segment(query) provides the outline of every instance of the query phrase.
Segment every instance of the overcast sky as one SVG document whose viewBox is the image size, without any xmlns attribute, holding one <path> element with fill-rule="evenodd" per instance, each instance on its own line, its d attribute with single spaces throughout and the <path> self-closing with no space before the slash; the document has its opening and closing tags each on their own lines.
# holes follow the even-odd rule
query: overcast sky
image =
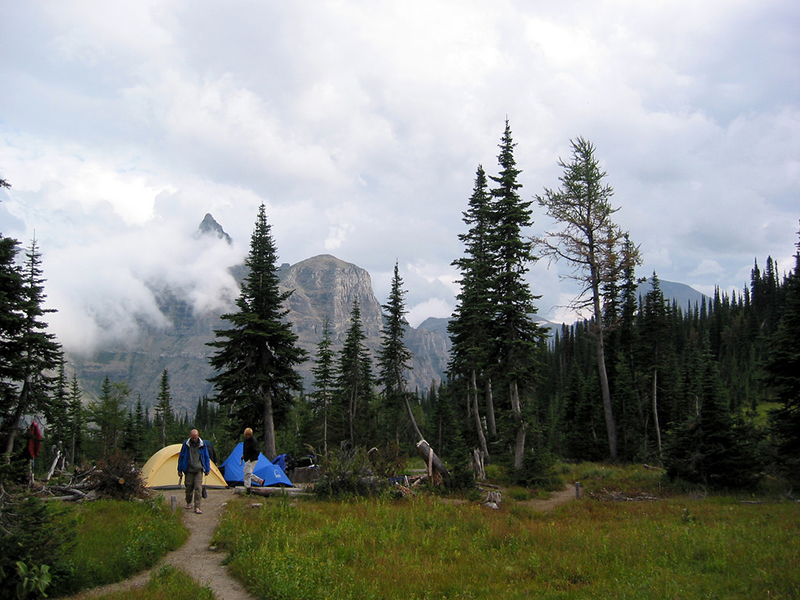
<svg viewBox="0 0 800 600">
<path fill-rule="evenodd" d="M 450 265 L 463 252 L 458 236 L 479 163 L 493 176 L 506 117 L 510 121 L 524 199 L 558 186 L 559 158 L 569 159 L 569 140 L 581 135 L 593 142 L 615 194 L 616 220 L 641 247 L 645 262 L 638 273 L 689 284 L 703 292 L 743 289 L 755 260 L 777 259 L 781 273 L 791 268 L 800 211 L 800 6 L 797 0 L 556 1 L 213 1 L 0 1 L 0 175 L 14 186 L 0 195 L 0 232 L 27 245 L 35 234 L 42 252 L 49 306 L 60 310 L 50 321 L 64 346 L 73 351 L 132 335 L 136 315 L 160 324 L 151 289 L 166 285 L 186 290 L 198 310 L 215 309 L 235 292 L 225 268 L 244 259 L 260 202 L 265 204 L 281 262 L 293 263 L 326 252 L 369 270 L 379 301 L 385 302 L 395 261 L 399 261 L 413 326 L 428 316 L 448 316 L 454 305 L 456 273 Z M 530 282 L 542 316 L 559 321 L 574 290 L 559 280 L 566 268 L 541 261 L 530 271 Z M 234 247 L 203 244 L 191 237 L 208 211 L 235 240 Z M 534 235 L 555 227 L 534 203 Z"/>
</svg>

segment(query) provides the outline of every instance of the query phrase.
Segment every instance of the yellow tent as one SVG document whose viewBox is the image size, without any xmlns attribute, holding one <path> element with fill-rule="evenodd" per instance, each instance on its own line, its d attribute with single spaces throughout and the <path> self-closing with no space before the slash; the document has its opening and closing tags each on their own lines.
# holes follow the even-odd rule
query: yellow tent
<svg viewBox="0 0 800 600">
<path fill-rule="evenodd" d="M 177 469 L 178 459 L 182 444 L 178 443 L 167 446 L 158 451 L 146 462 L 141 471 L 141 476 L 147 488 L 164 489 L 177 488 L 182 487 L 179 483 Z M 212 460 L 209 475 L 204 478 L 204 486 L 211 488 L 223 488 L 228 487 L 224 478 L 215 464 Z"/>
</svg>

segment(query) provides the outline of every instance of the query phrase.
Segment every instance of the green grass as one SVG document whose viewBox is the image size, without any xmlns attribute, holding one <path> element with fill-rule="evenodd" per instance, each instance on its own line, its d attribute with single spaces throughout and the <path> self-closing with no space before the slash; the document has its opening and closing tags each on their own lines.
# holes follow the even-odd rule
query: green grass
<svg viewBox="0 0 800 600">
<path fill-rule="evenodd" d="M 186 573 L 171 566 L 165 566 L 152 574 L 150 580 L 146 586 L 138 589 L 128 590 L 111 593 L 100 596 L 94 596 L 95 600 L 214 600 L 217 596 L 206 586 L 201 586 Z"/>
<path fill-rule="evenodd" d="M 151 566 L 169 551 L 179 548 L 187 539 L 189 533 L 182 524 L 180 513 L 172 514 L 170 506 L 159 496 L 154 501 L 146 502 L 99 500 L 73 507 L 63 518 L 71 520 L 75 527 L 76 538 L 69 560 L 70 575 L 66 590 L 53 590 L 54 593 L 72 593 L 76 591 L 123 580 Z"/>
<path fill-rule="evenodd" d="M 551 513 L 534 512 L 530 507 L 509 502 L 498 512 L 474 505 L 447 503 L 435 498 L 418 497 L 410 501 L 299 502 L 274 498 L 255 509 L 247 499 L 232 502 L 215 539 L 220 547 L 230 552 L 229 567 L 261 599 L 420 599 L 425 598 L 582 599 L 612 597 L 616 599 L 694 598 L 798 598 L 800 583 L 800 506 L 794 503 L 744 504 L 734 498 L 690 499 L 684 497 L 648 502 L 604 502 L 586 499 L 573 502 Z"/>
</svg>

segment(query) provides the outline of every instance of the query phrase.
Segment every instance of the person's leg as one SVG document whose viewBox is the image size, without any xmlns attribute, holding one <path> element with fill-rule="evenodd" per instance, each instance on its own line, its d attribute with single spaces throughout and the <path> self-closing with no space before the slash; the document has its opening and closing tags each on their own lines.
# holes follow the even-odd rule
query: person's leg
<svg viewBox="0 0 800 600">
<path fill-rule="evenodd" d="M 184 474 L 185 492 L 186 509 L 191 508 L 194 491 L 194 480 L 197 474 L 188 472 Z"/>
<path fill-rule="evenodd" d="M 244 465 L 244 471 L 243 480 L 244 486 L 247 490 L 251 487 L 253 471 L 256 463 L 255 461 L 246 461 Z"/>
<path fill-rule="evenodd" d="M 193 493 L 194 499 L 194 507 L 197 512 L 200 508 L 202 497 L 202 492 L 203 476 L 204 478 L 202 471 L 195 474 Z"/>
</svg>

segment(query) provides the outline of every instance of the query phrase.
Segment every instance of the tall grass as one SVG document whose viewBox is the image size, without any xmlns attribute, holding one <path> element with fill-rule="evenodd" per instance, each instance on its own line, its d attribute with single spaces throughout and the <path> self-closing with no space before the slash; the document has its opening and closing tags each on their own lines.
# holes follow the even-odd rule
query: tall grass
<svg viewBox="0 0 800 600">
<path fill-rule="evenodd" d="M 101 500 L 73 507 L 66 517 L 72 521 L 76 534 L 75 543 L 69 557 L 70 576 L 61 589 L 53 590 L 54 594 L 60 595 L 125 579 L 136 573 L 152 566 L 169 551 L 179 548 L 187 539 L 188 532 L 181 522 L 181 514 L 172 514 L 171 507 L 159 496 L 150 502 Z"/>
<path fill-rule="evenodd" d="M 797 598 L 800 585 L 800 505 L 789 503 L 761 505 L 743 504 L 729 497 L 698 501 L 683 498 L 649 502 L 605 502 L 583 499 L 550 513 L 538 513 L 521 504 L 507 503 L 500 511 L 418 497 L 411 501 L 297 502 L 275 498 L 255 509 L 246 501 L 232 502 L 215 539 L 220 547 L 231 552 L 229 567 L 259 598 L 282 599 L 504 598 L 615 598 L 619 599 L 694 598 Z"/>
</svg>

